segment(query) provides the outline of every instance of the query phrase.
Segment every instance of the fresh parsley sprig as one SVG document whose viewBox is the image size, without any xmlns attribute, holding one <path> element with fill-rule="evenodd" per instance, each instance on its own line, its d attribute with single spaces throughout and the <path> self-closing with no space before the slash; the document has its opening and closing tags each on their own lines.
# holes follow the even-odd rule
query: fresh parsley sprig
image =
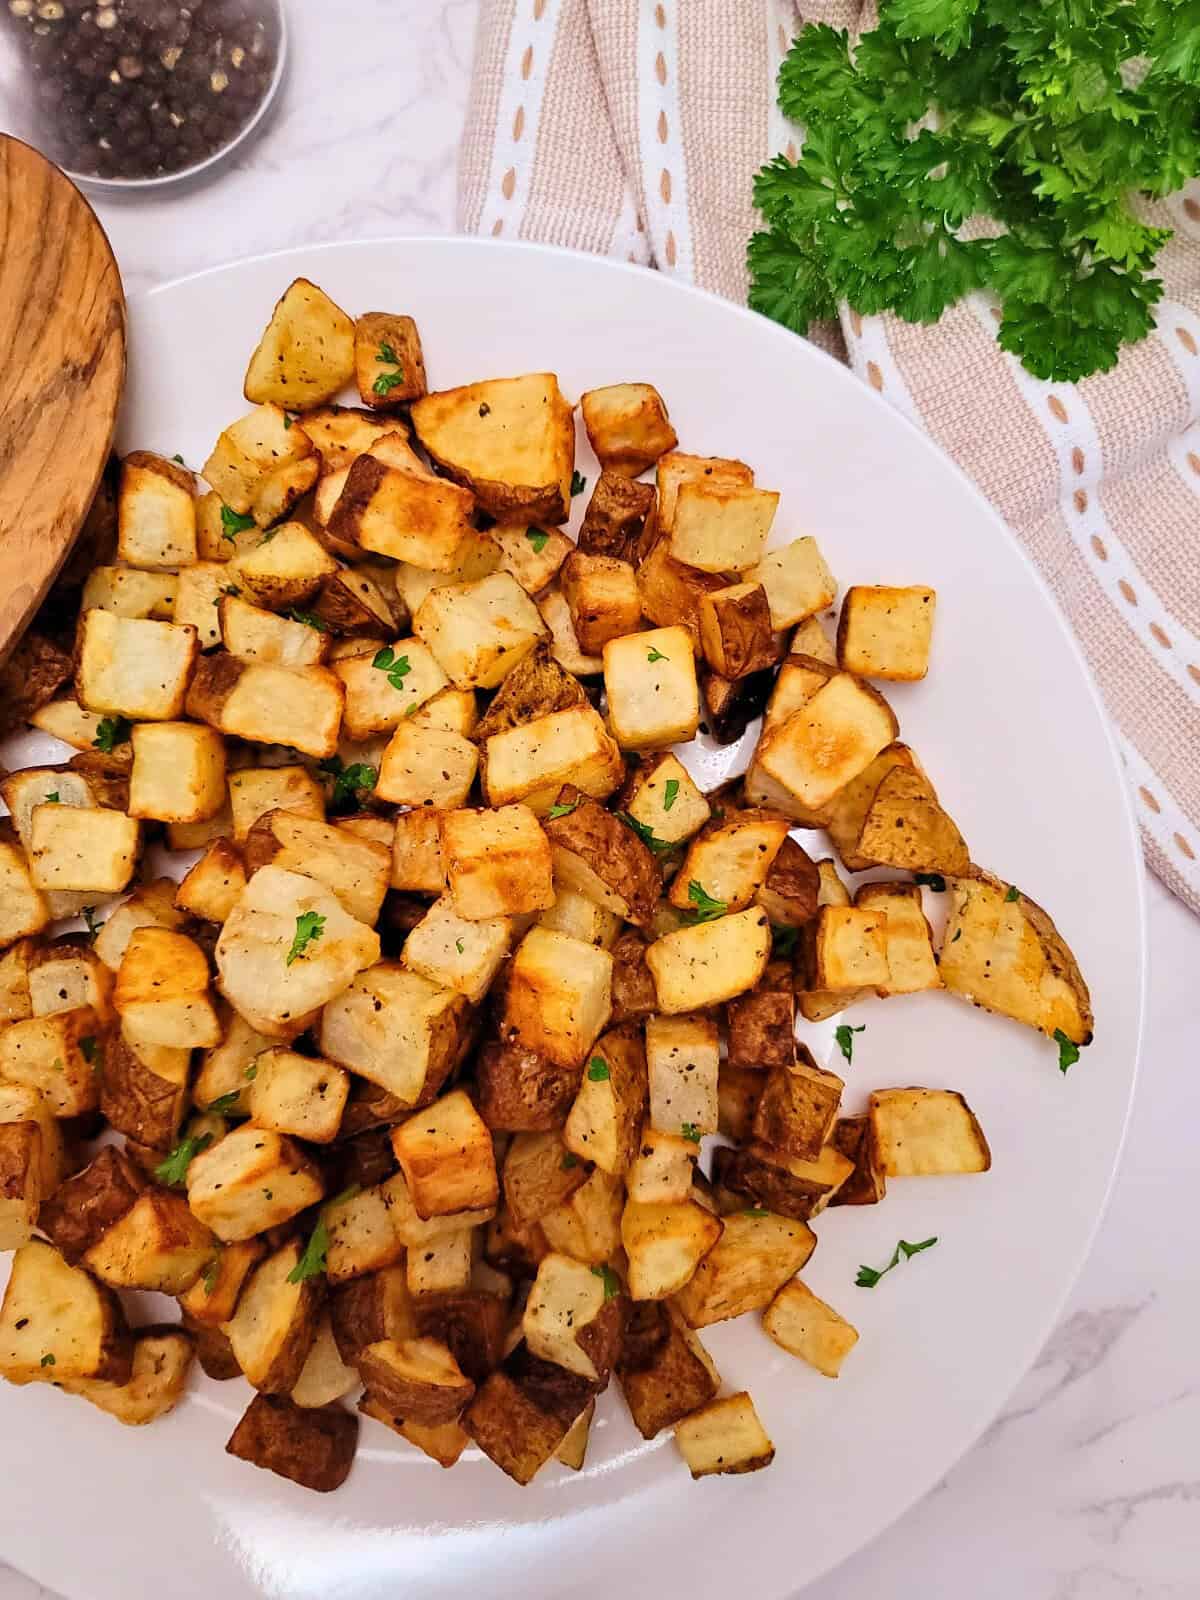
<svg viewBox="0 0 1200 1600">
<path fill-rule="evenodd" d="M 315 1226 L 296 1265 L 288 1275 L 287 1283 L 298 1284 L 327 1271 L 327 1259 L 330 1239 L 326 1218 L 329 1209 L 353 1198 L 362 1191 L 359 1184 L 352 1184 L 323 1206 Z"/>
<path fill-rule="evenodd" d="M 846 1024 L 841 1024 L 835 1028 L 835 1040 L 848 1065 L 852 1063 L 854 1047 L 853 1039 L 854 1035 L 865 1031 L 865 1024 L 857 1027 Z"/>
<path fill-rule="evenodd" d="M 706 922 L 723 916 L 728 910 L 728 902 L 712 897 L 698 881 L 692 880 L 688 886 L 688 899 L 694 909 L 687 913 L 693 923 Z"/>
<path fill-rule="evenodd" d="M 890 1260 L 883 1269 L 875 1269 L 865 1265 L 860 1265 L 855 1282 L 858 1287 L 872 1288 L 903 1259 L 906 1260 L 938 1244 L 938 1238 L 935 1236 L 915 1244 L 900 1239 Z"/>
<path fill-rule="evenodd" d="M 337 755 L 319 762 L 318 770 L 334 779 L 330 803 L 335 808 L 349 799 L 374 790 L 378 775 L 376 768 L 366 763 L 352 763 L 347 767 Z"/>
<path fill-rule="evenodd" d="M 652 852 L 659 854 L 668 852 L 676 847 L 672 842 L 661 839 L 655 835 L 651 827 L 623 811 L 613 813 L 633 831 Z"/>
<path fill-rule="evenodd" d="M 222 527 L 222 538 L 235 543 L 237 534 L 254 528 L 255 524 L 252 516 L 237 513 L 224 502 L 221 507 L 220 516 Z"/>
<path fill-rule="evenodd" d="M 385 646 L 376 653 L 372 660 L 372 667 L 386 674 L 388 683 L 396 690 L 401 691 L 404 687 L 404 679 L 411 671 L 411 662 L 406 655 L 397 656 L 391 647 Z"/>
<path fill-rule="evenodd" d="M 212 1142 L 212 1133 L 204 1133 L 199 1135 L 185 1137 L 176 1144 L 166 1157 L 154 1170 L 155 1177 L 167 1187 L 178 1188 L 185 1186 L 187 1172 L 193 1158 L 207 1148 Z"/>
<path fill-rule="evenodd" d="M 286 959 L 286 965 L 290 966 L 304 955 L 309 945 L 322 937 L 326 918 L 312 910 L 298 915 L 296 919 L 296 932 Z"/>
<path fill-rule="evenodd" d="M 129 720 L 121 716 L 102 718 L 98 725 L 92 742 L 94 747 L 107 754 L 113 753 L 116 745 L 128 742 L 131 734 L 131 724 Z"/>
</svg>

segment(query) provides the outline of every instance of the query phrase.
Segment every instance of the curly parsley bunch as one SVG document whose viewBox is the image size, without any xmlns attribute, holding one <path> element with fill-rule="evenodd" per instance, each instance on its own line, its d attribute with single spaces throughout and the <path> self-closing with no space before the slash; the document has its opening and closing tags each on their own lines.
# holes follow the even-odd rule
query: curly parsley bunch
<svg viewBox="0 0 1200 1600">
<path fill-rule="evenodd" d="M 1163 196 L 1200 171 L 1200 0 L 882 0 L 879 25 L 850 49 L 847 35 L 822 24 L 801 31 L 780 71 L 779 104 L 786 115 L 807 129 L 799 160 L 778 157 L 757 174 L 754 196 L 768 226 L 749 243 L 751 306 L 801 333 L 844 300 L 862 314 L 891 310 L 910 322 L 932 322 L 973 288 L 991 288 L 1003 303 L 999 341 L 1039 378 L 1069 382 L 1114 367 L 1122 345 L 1146 337 L 1163 287 L 1152 268 L 1170 231 L 1145 225 L 1130 206 L 1133 195 Z M 963 238 L 963 226 L 972 217 L 991 218 L 990 237 Z"/>
</svg>

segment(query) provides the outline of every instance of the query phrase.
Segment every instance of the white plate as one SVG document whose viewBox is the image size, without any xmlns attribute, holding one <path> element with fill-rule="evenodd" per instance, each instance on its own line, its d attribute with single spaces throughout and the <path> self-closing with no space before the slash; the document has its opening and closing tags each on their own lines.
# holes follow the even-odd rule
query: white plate
<svg viewBox="0 0 1200 1600">
<path fill-rule="evenodd" d="M 615 1392 L 602 1399 L 585 1472 L 575 1476 L 554 1464 L 523 1491 L 478 1456 L 448 1474 L 367 1422 L 356 1467 L 342 1492 L 319 1498 L 222 1455 L 248 1390 L 201 1380 L 179 1412 L 147 1431 L 125 1430 L 51 1389 L 0 1387 L 0 1427 L 10 1462 L 0 1506 L 0 1555 L 75 1600 L 117 1600 L 164 1589 L 176 1600 L 267 1594 L 342 1600 L 449 1600 L 482 1593 L 591 1600 L 625 1591 L 781 1600 L 862 1545 L 931 1487 L 994 1415 L 1049 1331 L 1095 1231 L 1119 1151 L 1134 1082 L 1142 1005 L 1143 941 L 1140 856 L 1117 757 L 1081 657 L 1036 574 L 985 502 L 932 446 L 847 371 L 773 324 L 644 270 L 545 249 L 473 241 L 409 239 L 294 251 L 207 273 L 160 290 L 131 307 L 133 344 L 121 443 L 203 462 L 219 429 L 240 412 L 243 368 L 277 296 L 297 273 L 312 277 L 352 313 L 389 306 L 417 317 L 433 384 L 553 368 L 568 396 L 615 380 L 652 380 L 663 392 L 685 449 L 745 458 L 762 484 L 782 490 L 778 537 L 815 534 L 840 583 L 933 583 L 940 597 L 931 676 L 888 695 L 978 860 L 1044 903 L 1077 953 L 1095 998 L 1097 1041 L 1065 1078 L 1052 1045 L 1022 1028 L 937 995 L 862 1005 L 846 1099 L 853 1111 L 873 1086 L 916 1083 L 961 1088 L 979 1114 L 995 1159 L 988 1177 L 895 1181 L 883 1206 L 826 1212 L 807 1281 L 860 1328 L 861 1340 L 836 1384 L 782 1354 L 748 1317 L 704 1333 L 729 1388 L 750 1387 L 778 1453 L 766 1473 L 692 1484 L 668 1435 L 643 1444 Z M 885 1264 L 896 1243 L 937 1234 L 941 1242 L 865 1292 L 853 1284 L 858 1263 Z M 819 1058 L 843 1069 L 828 1028 L 805 1030 Z M 581 433 L 580 470 L 594 481 L 596 467 Z"/>
</svg>

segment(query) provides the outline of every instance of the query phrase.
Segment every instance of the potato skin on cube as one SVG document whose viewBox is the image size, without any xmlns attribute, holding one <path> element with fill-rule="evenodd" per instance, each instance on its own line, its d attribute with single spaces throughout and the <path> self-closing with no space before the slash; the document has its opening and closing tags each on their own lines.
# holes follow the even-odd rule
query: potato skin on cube
<svg viewBox="0 0 1200 1600">
<path fill-rule="evenodd" d="M 278 301 L 248 367 L 244 383 L 245 398 L 253 403 L 272 402 L 297 411 L 332 399 L 351 379 L 354 369 L 354 324 L 320 287 L 302 277 L 295 279 Z"/>
<path fill-rule="evenodd" d="M 519 1484 L 527 1485 L 563 1442 L 572 1425 L 596 1393 L 598 1384 L 535 1356 L 522 1343 L 484 1383 L 461 1419 L 465 1430 L 491 1460 Z"/>
<path fill-rule="evenodd" d="M 631 1304 L 617 1375 L 631 1416 L 642 1438 L 650 1439 L 715 1398 L 721 1380 L 707 1351 L 671 1301 L 641 1301 Z"/>
<path fill-rule="evenodd" d="M 283 1395 L 256 1394 L 225 1447 L 227 1453 L 317 1492 L 328 1493 L 342 1486 L 349 1474 L 357 1445 L 359 1418 L 336 1404 L 314 1409 L 302 1408 Z"/>
<path fill-rule="evenodd" d="M 607 471 L 634 479 L 677 445 L 677 435 L 669 420 L 665 403 L 655 386 L 643 383 L 622 383 L 587 391 L 580 398 L 580 409 L 589 441 L 602 467 Z"/>
<path fill-rule="evenodd" d="M 554 809 L 564 808 L 559 816 L 549 816 L 544 825 L 553 860 L 555 882 L 580 893 L 638 927 L 648 927 L 661 891 L 661 873 L 654 855 L 636 833 L 611 812 L 570 786 L 565 787 Z"/>
<path fill-rule="evenodd" d="M 385 312 L 367 312 L 357 318 L 354 329 L 354 357 L 355 377 L 362 403 L 375 410 L 389 410 L 421 398 L 427 391 L 426 374 L 419 331 L 413 317 Z"/>
</svg>

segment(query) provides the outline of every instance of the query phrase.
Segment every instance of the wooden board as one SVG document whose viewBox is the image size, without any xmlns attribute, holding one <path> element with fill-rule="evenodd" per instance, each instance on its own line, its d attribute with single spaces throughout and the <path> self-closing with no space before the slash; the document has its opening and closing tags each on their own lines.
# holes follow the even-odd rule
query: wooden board
<svg viewBox="0 0 1200 1600">
<path fill-rule="evenodd" d="M 119 273 L 109 243 L 88 203 L 63 174 L 35 151 L 12 137 L 0 136 L 0 662 L 23 633 L 68 553 L 90 505 L 110 450 L 125 372 L 126 335 L 124 298 Z"/>
</svg>

